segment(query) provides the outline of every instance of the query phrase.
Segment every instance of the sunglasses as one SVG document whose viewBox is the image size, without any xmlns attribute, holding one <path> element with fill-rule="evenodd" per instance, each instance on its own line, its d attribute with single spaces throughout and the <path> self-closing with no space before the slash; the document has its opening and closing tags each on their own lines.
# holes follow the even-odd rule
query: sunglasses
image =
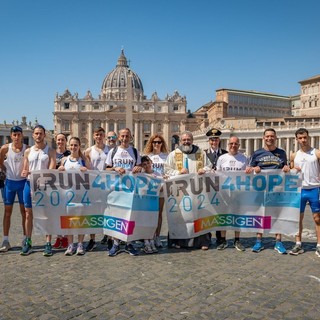
<svg viewBox="0 0 320 320">
<path fill-rule="evenodd" d="M 20 126 L 13 126 L 10 131 L 13 132 L 21 132 L 21 134 L 23 130 L 22 129 Z"/>
<path fill-rule="evenodd" d="M 154 141 L 151 143 L 156 144 L 162 144 L 162 141 Z"/>
<path fill-rule="evenodd" d="M 107 139 L 111 140 L 112 139 L 114 140 L 118 137 L 115 136 L 108 136 Z"/>
</svg>

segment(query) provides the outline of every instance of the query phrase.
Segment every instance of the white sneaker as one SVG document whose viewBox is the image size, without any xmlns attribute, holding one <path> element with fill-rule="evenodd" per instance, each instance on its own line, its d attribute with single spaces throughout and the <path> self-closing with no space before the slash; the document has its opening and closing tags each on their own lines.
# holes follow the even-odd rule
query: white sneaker
<svg viewBox="0 0 320 320">
<path fill-rule="evenodd" d="M 150 243 L 146 243 L 144 248 L 144 252 L 148 254 L 152 254 L 153 252 L 152 248 L 151 247 Z"/>
<path fill-rule="evenodd" d="M 8 240 L 4 240 L 0 249 L 0 252 L 6 252 L 11 249 L 11 246 Z"/>
<path fill-rule="evenodd" d="M 163 246 L 159 236 L 157 236 L 157 238 L 156 236 L 154 240 L 155 242 L 155 246 L 159 248 L 162 248 Z"/>
<path fill-rule="evenodd" d="M 70 244 L 64 254 L 67 256 L 71 256 L 75 253 L 75 249 L 73 245 L 74 244 Z"/>
<path fill-rule="evenodd" d="M 153 253 L 158 253 L 158 249 L 156 247 L 154 242 L 152 241 L 151 240 L 150 245 L 151 249 Z"/>
<path fill-rule="evenodd" d="M 85 253 L 83 246 L 83 245 L 82 243 L 78 243 L 76 253 L 76 255 L 84 255 Z"/>
</svg>

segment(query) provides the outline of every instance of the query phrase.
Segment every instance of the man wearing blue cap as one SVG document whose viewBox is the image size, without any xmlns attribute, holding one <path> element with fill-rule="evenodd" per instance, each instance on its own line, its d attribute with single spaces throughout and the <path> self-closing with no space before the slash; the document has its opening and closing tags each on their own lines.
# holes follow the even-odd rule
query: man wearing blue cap
<svg viewBox="0 0 320 320">
<path fill-rule="evenodd" d="M 5 252 L 11 249 L 11 246 L 9 240 L 9 233 L 14 202 L 17 194 L 18 197 L 19 205 L 22 218 L 23 233 L 25 238 L 26 234 L 25 221 L 26 217 L 23 199 L 23 191 L 26 180 L 26 177 L 21 177 L 21 173 L 23 168 L 23 161 L 24 153 L 27 148 L 27 145 L 23 144 L 23 129 L 19 126 L 13 126 L 10 131 L 10 137 L 12 142 L 2 146 L 0 150 L 0 166 L 1 170 L 6 176 L 3 197 L 5 209 L 3 220 L 3 241 L 0 252 Z"/>
</svg>

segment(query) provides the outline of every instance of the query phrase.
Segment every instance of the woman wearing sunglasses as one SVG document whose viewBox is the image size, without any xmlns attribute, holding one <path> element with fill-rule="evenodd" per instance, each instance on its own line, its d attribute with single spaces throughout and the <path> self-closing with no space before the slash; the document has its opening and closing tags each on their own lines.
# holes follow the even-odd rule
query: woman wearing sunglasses
<svg viewBox="0 0 320 320">
<path fill-rule="evenodd" d="M 152 162 L 153 171 L 158 172 L 164 178 L 164 164 L 166 159 L 168 155 L 168 150 L 167 145 L 163 137 L 159 134 L 154 134 L 156 135 L 152 135 L 148 141 L 144 150 L 144 154 L 149 156 Z M 159 214 L 158 225 L 155 234 L 155 245 L 158 247 L 163 247 L 160 239 L 160 234 L 162 223 L 162 214 L 164 203 L 163 191 L 161 191 L 159 201 Z"/>
</svg>

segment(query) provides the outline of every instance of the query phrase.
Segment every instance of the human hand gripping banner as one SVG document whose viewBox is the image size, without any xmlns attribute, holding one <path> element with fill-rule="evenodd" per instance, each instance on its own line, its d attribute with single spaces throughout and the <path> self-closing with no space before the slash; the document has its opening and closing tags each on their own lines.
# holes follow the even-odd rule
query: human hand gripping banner
<svg viewBox="0 0 320 320">
<path fill-rule="evenodd" d="M 86 172 L 71 171 L 41 170 L 32 173 L 30 182 L 32 192 L 34 223 L 34 230 L 36 234 L 59 234 L 63 235 L 92 234 L 106 234 L 124 241 L 153 238 L 157 226 L 159 206 L 159 193 L 163 180 L 146 174 L 130 174 L 120 175 L 114 172 L 84 171 Z"/>
<path fill-rule="evenodd" d="M 294 235 L 298 230 L 300 207 L 301 176 L 296 174 L 284 173 L 280 170 L 266 171 L 257 174 L 249 174 L 237 172 L 223 172 L 207 173 L 203 175 L 190 174 L 177 176 L 165 182 L 164 188 L 165 202 L 168 220 L 169 234 L 171 239 L 181 239 L 192 238 L 214 230 L 232 230 L 259 233 L 278 233 L 290 235 Z"/>
</svg>

